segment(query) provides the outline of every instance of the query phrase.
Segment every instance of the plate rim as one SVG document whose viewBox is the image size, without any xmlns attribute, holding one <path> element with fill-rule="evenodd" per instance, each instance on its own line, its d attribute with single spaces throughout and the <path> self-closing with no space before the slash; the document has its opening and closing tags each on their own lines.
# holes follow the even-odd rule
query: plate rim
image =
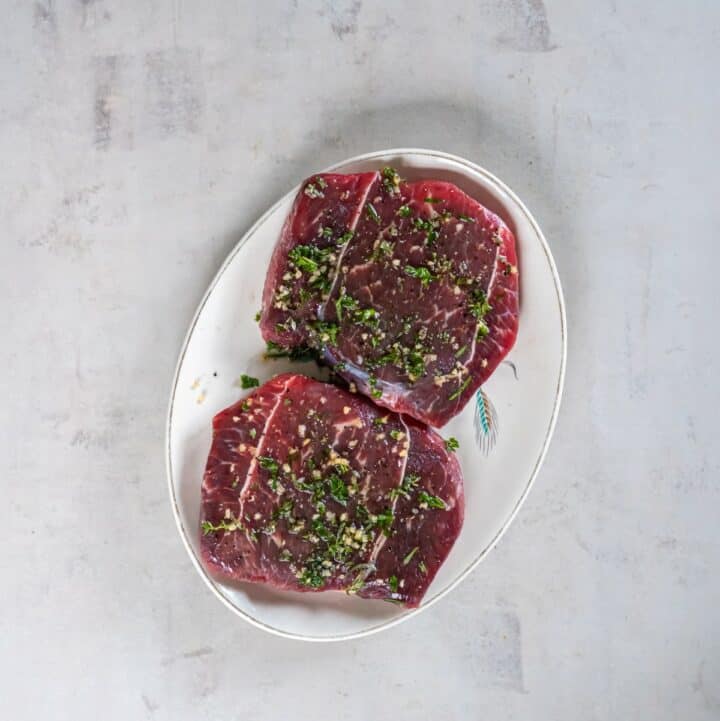
<svg viewBox="0 0 720 721">
<path fill-rule="evenodd" d="M 182 343 L 172 381 L 165 428 L 165 461 L 168 490 L 176 526 L 186 551 L 200 576 L 217 599 L 238 616 L 257 628 L 283 638 L 319 643 L 343 641 L 363 638 L 393 627 L 416 616 L 431 607 L 463 582 L 497 544 L 510 526 L 526 499 L 544 462 L 555 428 L 563 395 L 567 358 L 567 323 L 564 297 L 558 271 L 548 243 L 537 221 L 517 194 L 495 175 L 481 166 L 460 156 L 432 149 L 420 148 L 391 148 L 368 152 L 345 159 L 316 172 L 327 173 L 349 164 L 391 155 L 422 155 L 455 162 L 482 176 L 510 197 L 522 212 L 538 236 L 552 275 L 560 315 L 561 357 L 552 412 L 542 447 L 526 485 L 512 510 L 498 531 L 466 568 L 460 572 L 452 582 L 421 606 L 401 615 L 360 631 L 324 636 L 293 633 L 267 624 L 235 606 L 220 592 L 194 552 L 182 521 L 175 492 L 171 452 L 172 419 L 180 372 L 188 347 L 201 313 L 220 279 L 241 248 L 279 207 L 298 192 L 302 181 L 297 184 L 264 212 L 241 237 L 225 258 L 206 290 L 196 309 Z"/>
</svg>

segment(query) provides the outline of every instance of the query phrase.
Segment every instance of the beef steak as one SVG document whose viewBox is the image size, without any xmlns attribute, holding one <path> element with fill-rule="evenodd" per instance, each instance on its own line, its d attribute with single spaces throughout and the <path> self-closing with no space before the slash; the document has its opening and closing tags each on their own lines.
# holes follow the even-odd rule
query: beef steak
<svg viewBox="0 0 720 721">
<path fill-rule="evenodd" d="M 479 386 L 488 378 L 515 342 L 518 324 L 518 278 L 514 236 L 502 220 L 449 182 L 434 181 L 402 182 L 391 168 L 378 173 L 315 175 L 303 184 L 276 246 L 265 282 L 260 324 L 262 334 L 273 353 L 295 352 L 300 347 L 311 347 L 344 379 L 380 405 L 438 427 L 460 412 Z"/>
<path fill-rule="evenodd" d="M 213 425 L 214 433 L 202 486 L 201 545 L 204 562 L 214 573 L 230 579 L 266 583 L 279 588 L 300 591 L 344 590 L 362 597 L 391 600 L 413 608 L 418 605 L 461 530 L 464 506 L 462 475 L 457 460 L 434 431 L 400 415 L 383 410 L 361 396 L 295 373 L 276 377 L 242 400 L 216 415 Z"/>
</svg>

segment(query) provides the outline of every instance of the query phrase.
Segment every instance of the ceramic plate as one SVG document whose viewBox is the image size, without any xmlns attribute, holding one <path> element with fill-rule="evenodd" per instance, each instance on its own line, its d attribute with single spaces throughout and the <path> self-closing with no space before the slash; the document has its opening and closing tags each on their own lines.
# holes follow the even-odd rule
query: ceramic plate
<svg viewBox="0 0 720 721">
<path fill-rule="evenodd" d="M 411 611 L 386 602 L 364 600 L 341 593 L 304 594 L 278 591 L 252 584 L 229 585 L 210 577 L 200 561 L 199 536 L 200 486 L 211 437 L 211 420 L 214 414 L 244 395 L 235 382 L 243 372 L 264 381 L 289 368 L 322 378 L 316 365 L 263 360 L 264 345 L 254 318 L 259 307 L 267 264 L 299 185 L 267 211 L 237 244 L 216 275 L 198 308 L 181 351 L 172 390 L 167 425 L 167 464 L 170 496 L 180 535 L 198 572 L 217 598 L 242 618 L 267 631 L 287 637 L 319 641 L 348 639 L 383 630 L 428 608 L 461 582 L 497 542 L 521 506 L 541 465 L 553 431 L 562 392 L 566 350 L 566 327 L 563 298 L 554 262 L 540 228 L 522 202 L 504 183 L 482 168 L 462 158 L 435 151 L 416 149 L 392 149 L 355 157 L 322 171 L 361 172 L 392 165 L 408 180 L 431 178 L 450 181 L 502 217 L 514 232 L 518 243 L 521 292 L 520 330 L 513 350 L 483 388 L 496 410 L 499 431 L 493 445 L 484 428 L 479 407 L 474 402 L 440 431 L 445 437 L 454 436 L 460 441 L 459 455 L 465 479 L 466 510 L 463 530 L 420 607 Z"/>
</svg>

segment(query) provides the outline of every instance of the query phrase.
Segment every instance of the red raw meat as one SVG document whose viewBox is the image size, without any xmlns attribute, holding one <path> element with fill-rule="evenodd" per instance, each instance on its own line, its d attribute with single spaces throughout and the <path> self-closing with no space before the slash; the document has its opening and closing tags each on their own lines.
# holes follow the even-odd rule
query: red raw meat
<svg viewBox="0 0 720 721">
<path fill-rule="evenodd" d="M 202 486 L 201 537 L 202 558 L 210 570 L 224 578 L 269 584 L 282 589 L 301 591 L 343 590 L 367 598 L 391 600 L 413 608 L 419 604 L 461 530 L 464 507 L 462 476 L 457 460 L 434 431 L 394 413 L 382 410 L 361 396 L 301 375 L 284 373 L 215 417 L 213 439 Z"/>
<path fill-rule="evenodd" d="M 315 175 L 303 183 L 276 247 L 266 279 L 260 325 L 262 334 L 276 352 L 295 352 L 302 347 L 313 348 L 336 373 L 380 405 L 439 428 L 460 411 L 514 345 L 518 326 L 518 278 L 515 238 L 503 221 L 449 182 L 434 181 L 402 182 L 390 168 L 380 173 Z"/>
</svg>

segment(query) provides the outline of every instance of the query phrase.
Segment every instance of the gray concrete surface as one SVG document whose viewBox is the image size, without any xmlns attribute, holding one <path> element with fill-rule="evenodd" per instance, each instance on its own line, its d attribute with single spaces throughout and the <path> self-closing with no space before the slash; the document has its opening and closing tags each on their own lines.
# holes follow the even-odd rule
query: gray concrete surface
<svg viewBox="0 0 720 721">
<path fill-rule="evenodd" d="M 718 362 L 718 232 L 720 6 L 717 2 L 521 0 L 465 2 L 384 2 L 364 0 L 262 2 L 0 0 L 3 29 L 0 51 L 1 331 L 0 475 L 6 507 L 0 569 L 0 717 L 13 721 L 44 719 L 481 719 L 716 719 L 720 717 Z M 270 637 L 232 617 L 202 585 L 179 542 L 168 503 L 163 461 L 164 419 L 176 354 L 196 304 L 227 250 L 269 204 L 312 170 L 362 151 L 400 145 L 433 147 L 469 157 L 499 174 L 524 198 L 547 232 L 564 282 L 569 316 L 569 365 L 565 399 L 553 447 L 528 502 L 499 546 L 461 588 L 426 614 L 378 637 L 340 645 L 311 646 Z"/>
</svg>

